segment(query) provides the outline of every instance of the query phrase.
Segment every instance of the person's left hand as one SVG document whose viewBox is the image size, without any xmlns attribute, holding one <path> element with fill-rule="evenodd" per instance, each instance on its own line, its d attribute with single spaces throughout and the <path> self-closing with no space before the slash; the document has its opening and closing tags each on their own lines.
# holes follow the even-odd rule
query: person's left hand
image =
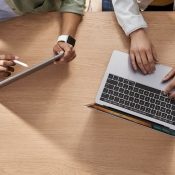
<svg viewBox="0 0 175 175">
<path fill-rule="evenodd" d="M 165 81 L 169 81 L 171 78 L 171 80 L 164 90 L 165 93 L 168 94 L 169 94 L 170 98 L 175 98 L 175 68 L 173 68 L 163 79 L 162 81 L 165 82 Z"/>
<path fill-rule="evenodd" d="M 58 43 L 54 46 L 53 51 L 55 55 L 59 53 L 61 51 L 65 52 L 64 53 L 64 56 L 57 62 L 61 63 L 67 63 L 73 60 L 76 56 L 75 50 L 74 50 L 73 46 L 67 43 L 63 42 L 56 42 Z"/>
</svg>

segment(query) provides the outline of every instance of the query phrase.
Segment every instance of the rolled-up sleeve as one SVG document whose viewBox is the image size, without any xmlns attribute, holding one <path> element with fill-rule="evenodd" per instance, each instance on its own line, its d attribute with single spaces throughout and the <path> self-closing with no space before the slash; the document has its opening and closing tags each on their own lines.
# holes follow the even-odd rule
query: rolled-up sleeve
<svg viewBox="0 0 175 175">
<path fill-rule="evenodd" d="M 62 3 L 60 8 L 60 12 L 67 12 L 74 13 L 82 15 L 84 14 L 85 6 L 85 0 L 62 0 Z"/>
<path fill-rule="evenodd" d="M 127 36 L 134 31 L 140 28 L 145 28 L 147 27 L 147 23 L 145 21 L 139 9 L 139 7 L 136 0 L 112 0 L 114 8 L 114 9 L 118 22 L 124 31 Z"/>
</svg>

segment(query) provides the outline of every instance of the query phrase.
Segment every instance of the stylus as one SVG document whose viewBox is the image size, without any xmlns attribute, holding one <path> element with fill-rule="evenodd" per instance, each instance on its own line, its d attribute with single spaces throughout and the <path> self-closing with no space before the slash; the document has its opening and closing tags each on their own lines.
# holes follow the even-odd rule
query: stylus
<svg viewBox="0 0 175 175">
<path fill-rule="evenodd" d="M 14 60 L 15 63 L 24 67 L 29 67 L 27 64 L 22 62 L 18 60 Z"/>
</svg>

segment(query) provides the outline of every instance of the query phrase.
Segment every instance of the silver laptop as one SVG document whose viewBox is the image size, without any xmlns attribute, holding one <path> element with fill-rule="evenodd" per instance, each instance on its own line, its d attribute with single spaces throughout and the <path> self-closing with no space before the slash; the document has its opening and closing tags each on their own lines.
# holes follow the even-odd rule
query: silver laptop
<svg viewBox="0 0 175 175">
<path fill-rule="evenodd" d="M 17 80 L 29 75 L 37 71 L 38 71 L 43 68 L 49 65 L 55 61 L 57 61 L 62 57 L 64 53 L 63 52 L 59 52 L 61 53 L 50 58 L 40 62 L 39 64 L 35 64 L 34 66 L 27 68 L 27 69 L 20 72 L 7 78 L 3 80 L 0 80 L 0 88 L 8 85 L 16 81 Z"/>
<path fill-rule="evenodd" d="M 156 70 L 153 74 L 145 75 L 141 74 L 140 72 L 136 72 L 132 69 L 130 61 L 128 54 L 118 51 L 113 51 L 111 58 L 104 76 L 97 94 L 96 101 L 97 104 L 115 109 L 155 123 L 162 125 L 171 129 L 175 131 L 175 101 L 168 98 L 168 96 L 163 94 L 162 90 L 166 85 L 166 83 L 161 83 L 162 78 L 171 70 L 171 67 L 165 66 L 160 64 L 156 65 Z"/>
</svg>

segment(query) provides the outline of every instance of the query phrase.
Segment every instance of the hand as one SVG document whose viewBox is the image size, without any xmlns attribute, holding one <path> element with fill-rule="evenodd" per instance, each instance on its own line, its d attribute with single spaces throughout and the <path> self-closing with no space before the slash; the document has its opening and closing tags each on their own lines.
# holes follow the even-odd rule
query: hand
<svg viewBox="0 0 175 175">
<path fill-rule="evenodd" d="M 155 66 L 156 62 L 158 62 L 156 53 L 154 47 L 150 41 L 144 29 L 140 29 L 131 33 L 130 36 L 131 41 L 130 52 L 131 62 L 134 70 L 137 71 L 139 67 L 142 73 L 147 74 L 153 73 L 155 70 Z"/>
<path fill-rule="evenodd" d="M 15 63 L 12 61 L 15 60 L 15 56 L 8 54 L 10 55 L 0 55 L 0 77 L 2 78 L 10 76 L 13 71 L 14 73 L 14 70 L 13 66 L 15 66 Z"/>
<path fill-rule="evenodd" d="M 58 43 L 54 46 L 53 50 L 54 54 L 58 54 L 60 51 L 64 51 L 64 55 L 58 62 L 62 63 L 66 63 L 72 61 L 76 56 L 75 50 L 74 50 L 73 46 L 67 43 L 63 42 L 56 42 Z"/>
<path fill-rule="evenodd" d="M 171 98 L 175 98 L 175 91 L 173 93 L 173 90 L 175 90 L 175 72 L 175 68 L 173 69 L 163 78 L 162 82 L 168 81 L 168 80 L 172 79 L 169 83 L 164 90 L 165 93 L 170 95 Z"/>
</svg>

